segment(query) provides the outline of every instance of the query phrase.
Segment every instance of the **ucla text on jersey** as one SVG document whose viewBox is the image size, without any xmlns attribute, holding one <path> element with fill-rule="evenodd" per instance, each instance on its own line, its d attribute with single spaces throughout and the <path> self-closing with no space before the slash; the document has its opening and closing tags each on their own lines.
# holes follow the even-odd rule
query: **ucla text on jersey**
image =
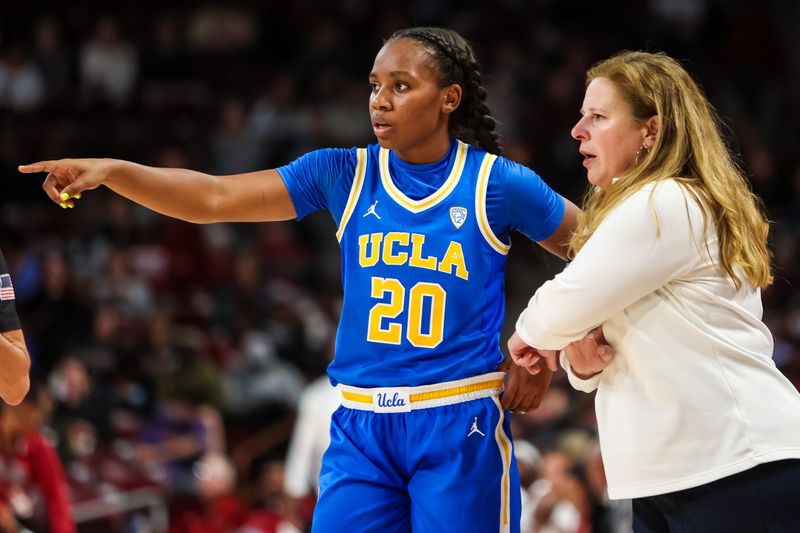
<svg viewBox="0 0 800 533">
<path fill-rule="evenodd" d="M 342 265 L 345 302 L 337 338 L 336 357 L 328 371 L 334 381 L 358 386 L 411 385 L 440 382 L 492 372 L 501 359 L 498 338 L 504 307 L 503 274 L 508 246 L 492 233 L 486 217 L 485 198 L 488 177 L 496 157 L 457 140 L 451 151 L 450 169 L 445 180 L 435 192 L 420 199 L 410 198 L 398 187 L 392 176 L 393 153 L 378 146 L 358 150 L 356 170 L 337 233 L 342 251 Z"/>
</svg>

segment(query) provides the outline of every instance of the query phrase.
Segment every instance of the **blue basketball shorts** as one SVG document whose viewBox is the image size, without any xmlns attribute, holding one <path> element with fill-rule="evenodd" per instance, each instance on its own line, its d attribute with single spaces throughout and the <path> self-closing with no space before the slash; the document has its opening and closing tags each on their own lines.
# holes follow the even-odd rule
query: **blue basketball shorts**
<svg viewBox="0 0 800 533">
<path fill-rule="evenodd" d="M 312 533 L 346 532 L 351 533 L 373 532 L 392 533 L 457 531 L 484 532 L 520 532 L 520 482 L 511 439 L 509 420 L 497 397 L 502 390 L 503 373 L 496 372 L 473 378 L 428 386 L 368 389 L 340 386 L 344 403 L 333 415 L 331 425 L 331 443 L 323 458 L 319 497 L 313 518 Z"/>
</svg>

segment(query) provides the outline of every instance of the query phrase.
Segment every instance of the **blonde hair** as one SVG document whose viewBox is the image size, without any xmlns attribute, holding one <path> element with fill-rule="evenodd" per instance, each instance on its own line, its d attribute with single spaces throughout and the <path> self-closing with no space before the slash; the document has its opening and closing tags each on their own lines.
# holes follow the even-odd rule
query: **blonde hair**
<svg viewBox="0 0 800 533">
<path fill-rule="evenodd" d="M 584 201 L 584 212 L 579 218 L 577 228 L 570 241 L 570 253 L 573 257 L 586 242 L 609 212 L 645 184 L 674 178 L 685 187 L 703 207 L 705 226 L 711 220 L 716 228 L 722 265 L 738 290 L 743 283 L 733 268 L 738 267 L 752 286 L 764 288 L 772 282 L 770 262 L 771 256 L 767 246 L 769 227 L 759 199 L 753 193 L 743 172 L 732 156 L 721 135 L 719 118 L 699 87 L 679 63 L 663 53 L 630 52 L 626 51 L 598 63 L 587 71 L 586 85 L 598 77 L 611 81 L 631 111 L 634 119 L 642 123 L 654 115 L 660 118 L 660 127 L 652 148 L 640 158 L 605 191 L 591 187 Z"/>
</svg>

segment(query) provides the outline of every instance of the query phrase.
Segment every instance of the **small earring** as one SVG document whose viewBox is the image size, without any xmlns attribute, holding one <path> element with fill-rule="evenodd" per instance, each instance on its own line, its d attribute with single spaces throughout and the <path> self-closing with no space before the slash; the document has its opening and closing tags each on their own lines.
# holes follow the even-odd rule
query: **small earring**
<svg viewBox="0 0 800 533">
<path fill-rule="evenodd" d="M 643 143 L 637 151 L 635 157 L 635 164 L 638 164 L 640 159 L 642 155 L 642 153 L 647 154 L 649 154 L 650 148 L 646 147 Z"/>
</svg>

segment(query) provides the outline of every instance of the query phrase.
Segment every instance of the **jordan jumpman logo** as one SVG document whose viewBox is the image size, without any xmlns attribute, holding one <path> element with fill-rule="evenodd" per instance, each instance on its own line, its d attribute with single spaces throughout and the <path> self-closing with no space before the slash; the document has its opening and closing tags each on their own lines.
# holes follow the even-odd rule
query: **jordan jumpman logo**
<svg viewBox="0 0 800 533">
<path fill-rule="evenodd" d="M 477 433 L 481 435 L 481 436 L 485 436 L 485 434 L 478 429 L 477 422 L 477 417 L 474 417 L 474 420 L 470 431 L 467 436 L 471 436 L 472 434 Z"/>
<path fill-rule="evenodd" d="M 378 218 L 379 219 L 381 219 L 380 215 L 377 213 L 376 208 L 378 201 L 376 200 L 370 207 L 367 211 L 368 212 L 364 213 L 363 217 L 366 217 L 371 214 Z"/>
</svg>

